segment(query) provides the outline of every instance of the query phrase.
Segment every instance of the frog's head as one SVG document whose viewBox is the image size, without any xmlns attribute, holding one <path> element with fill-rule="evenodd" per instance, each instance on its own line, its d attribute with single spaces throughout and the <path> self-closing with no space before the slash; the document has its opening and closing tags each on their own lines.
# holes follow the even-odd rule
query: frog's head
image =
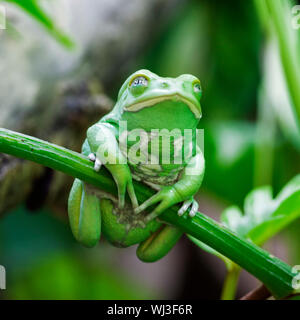
<svg viewBox="0 0 300 320">
<path fill-rule="evenodd" d="M 185 74 L 175 78 L 163 78 L 147 70 L 139 70 L 130 76 L 125 82 L 119 91 L 118 100 L 119 105 L 126 114 L 131 113 L 143 113 L 144 116 L 150 116 L 150 111 L 152 119 L 154 114 L 158 118 L 169 117 L 179 120 L 185 118 L 194 119 L 197 123 L 202 115 L 200 101 L 202 93 L 200 82 L 195 76 L 189 74 Z M 168 120 L 165 118 L 164 121 Z"/>
</svg>

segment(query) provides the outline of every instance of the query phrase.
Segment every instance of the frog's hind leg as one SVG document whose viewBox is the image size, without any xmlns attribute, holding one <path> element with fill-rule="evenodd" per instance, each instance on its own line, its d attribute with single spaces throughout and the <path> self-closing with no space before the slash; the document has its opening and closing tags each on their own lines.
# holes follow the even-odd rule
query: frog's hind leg
<svg viewBox="0 0 300 320">
<path fill-rule="evenodd" d="M 137 250 L 137 254 L 138 258 L 144 262 L 154 262 L 160 259 L 166 255 L 170 251 L 180 238 L 183 234 L 181 230 L 172 226 L 163 225 L 161 228 L 154 233 L 146 240 L 142 242 L 139 246 Z"/>
<path fill-rule="evenodd" d="M 101 223 L 100 202 L 99 198 L 94 195 L 90 194 L 86 189 L 85 185 L 80 179 L 75 179 L 70 193 L 68 204 L 68 211 L 69 219 L 71 227 L 73 234 L 77 241 L 84 245 L 88 247 L 92 247 L 96 245 L 100 239 L 101 229 Z"/>
</svg>

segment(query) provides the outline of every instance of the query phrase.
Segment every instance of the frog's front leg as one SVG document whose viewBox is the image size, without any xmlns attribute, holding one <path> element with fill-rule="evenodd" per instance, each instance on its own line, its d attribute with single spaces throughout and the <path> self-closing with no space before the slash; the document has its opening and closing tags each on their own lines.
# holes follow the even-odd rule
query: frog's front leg
<svg viewBox="0 0 300 320">
<path fill-rule="evenodd" d="M 188 207 L 192 206 L 191 212 L 193 217 L 195 215 L 198 208 L 197 203 L 193 199 L 193 197 L 199 189 L 202 183 L 205 167 L 204 158 L 202 152 L 199 150 L 196 155 L 192 158 L 185 168 L 183 173 L 181 179 L 172 186 L 166 186 L 162 188 L 159 192 L 147 200 L 134 211 L 137 213 L 142 212 L 148 207 L 158 203 L 160 204 L 147 216 L 146 220 L 149 221 L 156 217 L 168 208 L 177 203 L 184 202 L 182 207 L 178 212 L 179 215 L 182 215 L 188 208 Z"/>
<path fill-rule="evenodd" d="M 117 185 L 118 191 L 119 207 L 123 208 L 125 204 L 125 196 L 127 191 L 132 203 L 133 207 L 136 208 L 138 204 L 133 185 L 131 173 L 125 157 L 121 152 L 116 138 L 117 134 L 117 130 L 111 125 L 107 123 L 103 123 L 99 122 L 88 129 L 87 136 L 87 140 L 92 153 L 88 157 L 95 162 L 94 169 L 98 172 L 102 164 L 110 171 Z"/>
</svg>

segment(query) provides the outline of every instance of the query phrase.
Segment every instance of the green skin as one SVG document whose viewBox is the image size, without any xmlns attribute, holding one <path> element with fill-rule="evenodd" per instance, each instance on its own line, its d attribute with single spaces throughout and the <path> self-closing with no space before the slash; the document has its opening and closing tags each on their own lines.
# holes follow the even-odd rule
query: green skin
<svg viewBox="0 0 300 320">
<path fill-rule="evenodd" d="M 175 227 L 162 224 L 157 217 L 166 209 L 178 203 L 183 203 L 177 214 L 188 213 L 191 218 L 195 215 L 199 207 L 193 197 L 200 187 L 203 179 L 204 171 L 204 158 L 200 149 L 196 147 L 184 163 L 178 164 L 174 161 L 166 164 L 162 159 L 162 152 L 164 148 L 159 138 L 148 136 L 158 144 L 159 157 L 157 164 L 136 162 L 137 154 L 125 153 L 135 144 L 127 137 L 127 149 L 123 150 L 119 133 L 120 121 L 126 121 L 128 131 L 142 128 L 147 135 L 152 129 L 167 130 L 179 129 L 182 134 L 184 129 L 191 129 L 194 144 L 196 129 L 201 117 L 200 99 L 202 94 L 199 80 L 195 77 L 187 74 L 174 78 L 162 78 L 147 70 L 139 70 L 130 76 L 121 87 L 116 105 L 112 111 L 87 130 L 87 138 L 83 145 L 82 153 L 95 163 L 93 168 L 98 172 L 102 164 L 110 171 L 116 183 L 118 190 L 118 198 L 96 189 L 75 178 L 69 197 L 68 210 L 71 228 L 76 239 L 85 246 L 92 247 L 99 241 L 101 232 L 114 246 L 125 247 L 140 243 L 136 254 L 142 261 L 149 262 L 157 261 L 168 253 L 182 235 L 181 231 Z M 141 180 L 159 191 L 142 204 L 138 204 L 133 185 L 132 179 Z M 175 138 L 170 143 L 170 159 L 175 153 Z M 131 203 L 124 202 L 127 193 Z M 145 148 L 149 150 L 150 143 L 148 139 Z M 188 173 L 191 168 L 194 174 Z"/>
</svg>

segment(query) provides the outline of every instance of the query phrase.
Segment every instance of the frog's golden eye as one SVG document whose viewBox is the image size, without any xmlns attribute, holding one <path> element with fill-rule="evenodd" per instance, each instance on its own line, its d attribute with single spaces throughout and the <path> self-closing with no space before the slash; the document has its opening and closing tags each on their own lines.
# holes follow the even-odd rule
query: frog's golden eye
<svg viewBox="0 0 300 320">
<path fill-rule="evenodd" d="M 137 76 L 132 80 L 130 84 L 130 88 L 131 92 L 135 95 L 143 93 L 144 91 L 148 86 L 148 82 L 149 82 L 147 78 L 143 76 Z"/>
</svg>

